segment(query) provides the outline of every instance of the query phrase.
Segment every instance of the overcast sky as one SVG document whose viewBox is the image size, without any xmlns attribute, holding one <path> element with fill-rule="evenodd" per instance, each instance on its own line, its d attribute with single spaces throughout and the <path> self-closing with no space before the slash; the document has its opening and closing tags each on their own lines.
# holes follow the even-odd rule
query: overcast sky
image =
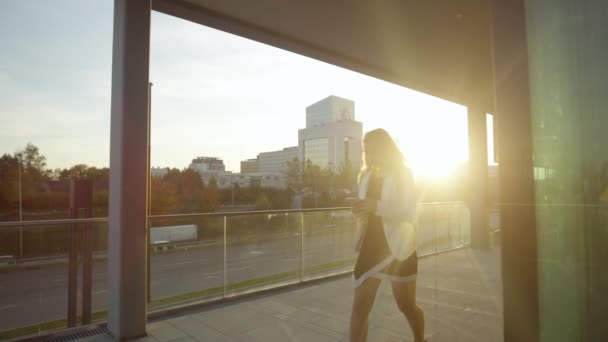
<svg viewBox="0 0 608 342">
<path fill-rule="evenodd" d="M 219 31 L 154 12 L 152 18 L 150 79 L 154 83 L 152 101 L 152 165 L 184 168 L 195 156 L 214 156 L 223 158 L 229 170 L 238 171 L 240 160 L 255 157 L 257 153 L 297 145 L 297 129 L 305 127 L 305 107 L 331 94 L 354 100 L 357 120 L 363 121 L 364 131 L 379 127 L 387 128 L 395 137 L 415 167 L 424 169 L 440 160 L 445 164 L 467 160 L 466 129 L 466 108 L 337 67 Z M 97 166 L 109 166 L 110 95 L 112 38 L 112 0 L 66 1 L 0 0 L 0 128 L 0 153 L 12 153 L 31 142 L 38 146 L 52 168 L 67 167 L 80 163 Z"/>
</svg>

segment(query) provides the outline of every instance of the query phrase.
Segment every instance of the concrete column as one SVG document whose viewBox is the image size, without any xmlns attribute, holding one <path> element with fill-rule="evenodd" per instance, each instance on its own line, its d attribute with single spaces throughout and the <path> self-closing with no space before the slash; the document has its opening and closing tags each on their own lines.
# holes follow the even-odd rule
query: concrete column
<svg viewBox="0 0 608 342">
<path fill-rule="evenodd" d="M 469 150 L 469 175 L 470 179 L 469 184 L 470 187 L 469 192 L 468 201 L 471 218 L 471 244 L 473 248 L 485 248 L 489 247 L 489 234 L 488 177 L 487 142 L 486 112 L 477 107 L 471 106 L 468 109 L 468 128 Z"/>
<path fill-rule="evenodd" d="M 109 279 L 108 328 L 116 340 L 123 340 L 146 335 L 146 310 L 147 198 L 147 176 L 149 168 L 148 151 L 149 52 L 151 0 L 114 0 L 114 21 L 112 78 L 110 180 L 109 207 Z"/>
<path fill-rule="evenodd" d="M 496 111 L 499 163 L 499 174 L 501 225 L 501 245 L 504 323 L 504 342 L 539 342 L 539 310 L 537 260 L 537 239 L 532 154 L 532 136 L 528 58 L 526 30 L 525 0 L 492 0 L 492 28 L 496 107 Z"/>
</svg>

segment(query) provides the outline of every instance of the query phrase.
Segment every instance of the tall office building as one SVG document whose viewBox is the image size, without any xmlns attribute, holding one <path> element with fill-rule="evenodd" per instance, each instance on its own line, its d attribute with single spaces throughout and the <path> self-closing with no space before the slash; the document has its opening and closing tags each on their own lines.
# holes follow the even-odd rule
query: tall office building
<svg viewBox="0 0 608 342">
<path fill-rule="evenodd" d="M 354 103 L 353 101 L 332 95 L 306 108 L 306 128 L 300 129 L 298 133 L 299 148 L 299 160 L 309 160 L 313 163 L 323 168 L 329 168 L 335 171 L 339 170 L 348 160 L 355 170 L 361 167 L 361 155 L 362 123 L 355 120 Z"/>
<path fill-rule="evenodd" d="M 306 127 L 309 128 L 333 122 L 346 121 L 355 121 L 354 108 L 354 101 L 332 95 L 311 105 L 306 108 Z"/>
</svg>

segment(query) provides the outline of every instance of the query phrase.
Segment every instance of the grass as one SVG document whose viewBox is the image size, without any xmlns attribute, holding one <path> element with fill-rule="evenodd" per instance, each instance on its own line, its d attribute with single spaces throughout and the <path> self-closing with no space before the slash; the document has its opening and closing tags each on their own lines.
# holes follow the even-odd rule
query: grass
<svg viewBox="0 0 608 342">
<path fill-rule="evenodd" d="M 354 263 L 355 259 L 344 259 L 346 260 L 342 260 L 329 263 L 325 264 L 318 265 L 307 268 L 304 270 L 304 274 L 312 274 L 322 272 L 333 269 L 338 268 L 342 268 L 348 265 L 352 265 Z"/>
</svg>

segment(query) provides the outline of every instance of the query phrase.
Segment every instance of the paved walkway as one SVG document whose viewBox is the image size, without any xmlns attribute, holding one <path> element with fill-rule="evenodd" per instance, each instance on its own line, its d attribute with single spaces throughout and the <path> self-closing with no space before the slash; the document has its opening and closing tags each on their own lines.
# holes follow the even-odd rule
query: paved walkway
<svg viewBox="0 0 608 342">
<path fill-rule="evenodd" d="M 198 341 L 304 341 L 323 342 L 348 341 L 348 324 L 352 295 L 350 276 L 337 279 L 276 291 L 197 309 L 191 309 L 148 325 L 149 336 L 139 341 L 161 342 Z M 498 250 L 482 251 L 466 249 L 420 259 L 418 285 L 418 301 L 425 310 L 427 333 L 433 335 L 428 341 L 437 342 L 479 341 L 483 342 L 502 341 L 502 306 Z M 389 284 L 385 283 L 380 288 L 370 319 L 369 341 L 413 341 L 406 322 L 394 303 Z M 83 340 L 89 342 L 110 341 L 109 336 L 95 336 Z"/>
</svg>

